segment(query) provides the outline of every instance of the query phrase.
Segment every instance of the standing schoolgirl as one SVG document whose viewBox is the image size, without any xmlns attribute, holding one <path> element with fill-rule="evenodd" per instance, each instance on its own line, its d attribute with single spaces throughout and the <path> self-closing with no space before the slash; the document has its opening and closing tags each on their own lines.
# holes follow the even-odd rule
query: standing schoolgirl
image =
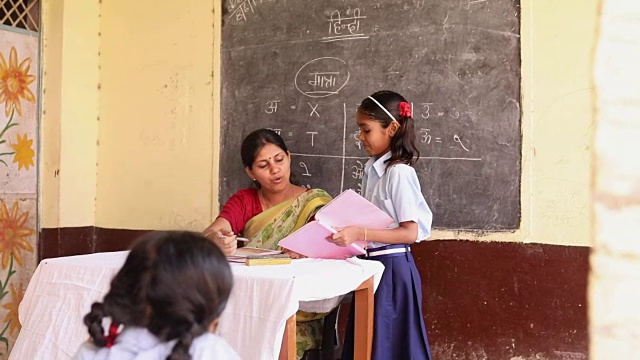
<svg viewBox="0 0 640 360">
<path fill-rule="evenodd" d="M 355 226 L 345 227 L 333 236 L 333 241 L 339 245 L 346 246 L 357 240 L 367 240 L 367 259 L 379 261 L 386 267 L 375 295 L 374 310 L 374 330 L 372 360 L 387 360 L 432 359 L 423 318 L 421 280 L 408 245 L 429 238 L 432 219 L 432 214 L 422 194 L 420 184 L 413 165 L 419 156 L 419 152 L 415 144 L 416 140 L 415 128 L 410 105 L 403 96 L 391 91 L 379 91 L 364 99 L 358 109 L 356 118 L 360 133 L 359 139 L 371 157 L 365 166 L 362 186 L 364 197 L 390 215 L 395 221 L 388 229 L 376 230 Z M 343 350 L 343 359 L 353 359 L 353 323 L 351 315 Z"/>
</svg>

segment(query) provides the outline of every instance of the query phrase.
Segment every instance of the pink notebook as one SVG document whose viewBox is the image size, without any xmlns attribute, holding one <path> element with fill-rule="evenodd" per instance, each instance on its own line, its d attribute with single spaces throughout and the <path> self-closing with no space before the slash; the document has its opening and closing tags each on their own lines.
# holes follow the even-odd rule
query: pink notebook
<svg viewBox="0 0 640 360">
<path fill-rule="evenodd" d="M 338 231 L 334 229 L 349 226 L 360 226 L 372 229 L 385 229 L 394 221 L 390 216 L 354 191 L 350 189 L 340 194 L 316 213 L 314 221 L 308 223 L 279 242 L 280 246 L 308 257 L 328 259 L 343 259 L 354 256 L 365 254 L 364 241 L 356 241 L 351 246 L 341 247 L 325 239 Z"/>
</svg>

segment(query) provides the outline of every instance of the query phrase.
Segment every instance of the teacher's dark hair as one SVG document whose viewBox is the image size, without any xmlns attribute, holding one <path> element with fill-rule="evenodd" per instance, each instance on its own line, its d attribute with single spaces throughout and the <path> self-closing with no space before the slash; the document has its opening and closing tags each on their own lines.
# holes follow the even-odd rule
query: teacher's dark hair
<svg viewBox="0 0 640 360">
<path fill-rule="evenodd" d="M 254 131 L 245 137 L 241 146 L 241 156 L 243 165 L 251 169 L 255 160 L 257 155 L 266 144 L 272 144 L 277 146 L 289 155 L 289 151 L 284 141 L 280 135 L 271 129 L 262 128 Z M 299 184 L 293 173 L 291 173 L 289 181 L 295 185 L 299 185 Z M 258 187 L 259 187 L 259 184 L 254 184 Z"/>
</svg>

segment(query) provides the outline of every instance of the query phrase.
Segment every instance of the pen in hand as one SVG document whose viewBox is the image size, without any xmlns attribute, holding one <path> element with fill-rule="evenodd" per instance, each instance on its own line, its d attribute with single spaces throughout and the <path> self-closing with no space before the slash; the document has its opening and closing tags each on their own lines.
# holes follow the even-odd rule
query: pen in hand
<svg viewBox="0 0 640 360">
<path fill-rule="evenodd" d="M 238 236 L 236 238 L 237 241 L 242 242 L 248 242 L 252 241 L 250 239 Z M 223 238 L 228 236 L 222 235 L 224 234 L 219 233 L 218 238 Z M 234 236 L 232 235 L 227 235 L 230 236 Z"/>
</svg>

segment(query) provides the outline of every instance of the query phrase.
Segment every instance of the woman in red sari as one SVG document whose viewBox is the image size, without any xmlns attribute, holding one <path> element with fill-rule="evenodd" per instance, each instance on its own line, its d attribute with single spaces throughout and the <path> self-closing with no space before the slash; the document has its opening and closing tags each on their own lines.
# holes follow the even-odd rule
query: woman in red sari
<svg viewBox="0 0 640 360">
<path fill-rule="evenodd" d="M 203 234 L 217 244 L 227 256 L 233 254 L 238 245 L 237 236 L 241 235 L 251 240 L 247 246 L 269 249 L 281 250 L 277 244 L 282 239 L 308 222 L 320 208 L 330 201 L 331 197 L 326 191 L 319 189 L 308 189 L 291 182 L 291 156 L 282 138 L 270 129 L 259 129 L 249 134 L 242 143 L 241 156 L 247 175 L 254 181 L 255 187 L 239 190 L 226 202 L 220 214 L 211 225 L 204 230 Z M 305 350 L 319 347 L 321 339 L 322 318 L 325 314 L 313 314 L 299 311 L 297 315 L 297 351 L 300 358 Z M 282 250 L 294 259 L 301 256 L 286 250 Z"/>
</svg>

